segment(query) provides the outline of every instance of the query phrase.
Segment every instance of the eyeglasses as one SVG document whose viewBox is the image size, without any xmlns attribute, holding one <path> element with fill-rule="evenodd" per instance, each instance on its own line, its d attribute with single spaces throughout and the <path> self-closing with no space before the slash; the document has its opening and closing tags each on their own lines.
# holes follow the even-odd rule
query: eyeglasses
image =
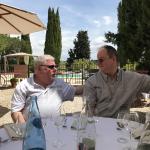
<svg viewBox="0 0 150 150">
<path fill-rule="evenodd" d="M 39 65 L 41 66 L 45 66 L 50 69 L 53 69 L 59 67 L 56 65 Z"/>
</svg>

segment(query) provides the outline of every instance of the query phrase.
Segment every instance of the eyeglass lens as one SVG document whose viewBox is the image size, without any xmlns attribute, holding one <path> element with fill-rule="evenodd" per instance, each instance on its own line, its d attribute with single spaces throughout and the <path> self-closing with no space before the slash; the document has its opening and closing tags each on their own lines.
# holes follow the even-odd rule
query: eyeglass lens
<svg viewBox="0 0 150 150">
<path fill-rule="evenodd" d="M 59 67 L 56 65 L 42 65 L 40 66 L 45 66 L 50 69 L 53 69 Z"/>
</svg>

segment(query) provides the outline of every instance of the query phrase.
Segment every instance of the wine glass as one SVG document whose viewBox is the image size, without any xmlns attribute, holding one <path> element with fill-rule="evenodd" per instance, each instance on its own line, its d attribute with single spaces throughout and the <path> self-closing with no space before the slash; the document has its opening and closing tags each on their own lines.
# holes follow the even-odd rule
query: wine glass
<svg viewBox="0 0 150 150">
<path fill-rule="evenodd" d="M 143 98 L 144 96 L 144 100 L 145 104 L 144 107 L 146 107 L 150 105 L 150 94 L 148 93 L 142 93 Z"/>
<path fill-rule="evenodd" d="M 92 110 L 90 105 L 91 103 L 92 97 L 91 99 L 90 95 L 85 95 L 82 97 L 83 103 L 83 109 L 86 114 L 87 114 L 88 118 L 88 123 L 93 123 L 93 122 L 97 123 L 98 121 L 98 120 L 94 118 L 94 114 L 93 110 Z"/>
<path fill-rule="evenodd" d="M 125 113 L 126 112 L 119 112 L 117 116 L 117 124 L 120 129 L 123 128 L 124 128 L 124 124 L 123 120 Z"/>
<path fill-rule="evenodd" d="M 62 104 L 61 107 L 59 109 L 59 113 L 54 115 L 53 117 L 54 125 L 56 126 L 57 130 L 57 136 L 58 134 L 57 139 L 54 140 L 53 145 L 55 148 L 60 149 L 63 145 L 64 147 L 64 144 L 62 140 L 61 141 L 59 134 L 60 136 L 60 128 L 66 123 L 64 123 L 66 120 L 66 115 L 63 113 L 63 114 L 61 113 L 64 112 L 64 109 Z"/>
<path fill-rule="evenodd" d="M 62 127 L 66 127 L 67 129 L 67 116 L 66 109 L 64 104 L 62 104 L 61 107 L 61 115 L 64 120 L 63 119 L 63 123 Z"/>
<path fill-rule="evenodd" d="M 125 113 L 126 112 L 122 111 L 120 112 L 119 112 L 117 116 L 117 121 L 116 119 L 117 123 L 116 121 L 118 128 L 117 126 L 117 130 L 121 131 L 123 133 L 122 131 L 124 131 L 124 117 Z M 127 138 L 123 137 L 119 137 L 118 139 L 117 137 L 117 141 L 120 143 L 127 143 L 128 142 Z"/>
<path fill-rule="evenodd" d="M 85 110 L 86 106 L 87 97 L 84 95 L 82 97 L 82 110 Z"/>
<path fill-rule="evenodd" d="M 130 145 L 124 148 L 124 150 L 134 150 L 134 149 L 131 143 L 133 131 L 138 128 L 139 128 L 140 123 L 139 122 L 139 116 L 137 112 L 127 112 L 129 113 L 125 113 L 124 118 L 124 125 L 125 129 L 129 132 Z"/>
</svg>

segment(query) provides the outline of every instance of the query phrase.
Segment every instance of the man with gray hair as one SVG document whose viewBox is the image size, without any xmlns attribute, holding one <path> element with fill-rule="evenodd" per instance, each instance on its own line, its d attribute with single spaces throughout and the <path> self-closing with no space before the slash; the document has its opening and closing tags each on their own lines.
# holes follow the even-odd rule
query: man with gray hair
<svg viewBox="0 0 150 150">
<path fill-rule="evenodd" d="M 38 103 L 41 115 L 45 117 L 49 115 L 55 111 L 57 112 L 59 108 L 62 101 L 69 100 L 73 100 L 75 93 L 80 95 L 80 91 L 76 88 L 66 83 L 61 79 L 56 78 L 55 76 L 57 72 L 57 67 L 55 63 L 55 58 L 50 55 L 44 55 L 37 57 L 34 62 L 34 75 L 24 80 L 17 85 L 11 100 L 11 115 L 14 122 L 24 123 L 26 121 L 30 102 L 30 96 L 36 95 L 38 98 Z"/>
<path fill-rule="evenodd" d="M 117 52 L 115 48 L 111 46 L 107 45 L 106 45 L 99 48 L 97 55 L 99 71 L 94 75 L 87 79 L 85 84 L 84 87 L 84 94 L 87 100 L 88 111 L 92 113 L 97 116 L 108 117 L 116 117 L 119 111 L 129 111 L 130 108 L 136 99 L 136 96 L 140 95 L 142 91 L 143 92 L 150 92 L 150 76 L 129 71 L 125 71 L 121 69 L 118 68 L 119 64 Z"/>
</svg>

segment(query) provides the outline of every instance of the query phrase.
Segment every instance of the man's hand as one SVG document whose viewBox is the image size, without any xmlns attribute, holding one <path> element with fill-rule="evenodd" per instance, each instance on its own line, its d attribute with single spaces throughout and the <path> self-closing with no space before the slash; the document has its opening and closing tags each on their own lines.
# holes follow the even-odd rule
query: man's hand
<svg viewBox="0 0 150 150">
<path fill-rule="evenodd" d="M 25 123 L 26 122 L 23 116 L 22 112 L 13 112 L 11 115 L 12 118 L 15 123 Z"/>
<path fill-rule="evenodd" d="M 75 95 L 79 95 L 83 94 L 83 85 L 74 85 L 74 86 L 76 90 L 75 91 Z"/>
</svg>

